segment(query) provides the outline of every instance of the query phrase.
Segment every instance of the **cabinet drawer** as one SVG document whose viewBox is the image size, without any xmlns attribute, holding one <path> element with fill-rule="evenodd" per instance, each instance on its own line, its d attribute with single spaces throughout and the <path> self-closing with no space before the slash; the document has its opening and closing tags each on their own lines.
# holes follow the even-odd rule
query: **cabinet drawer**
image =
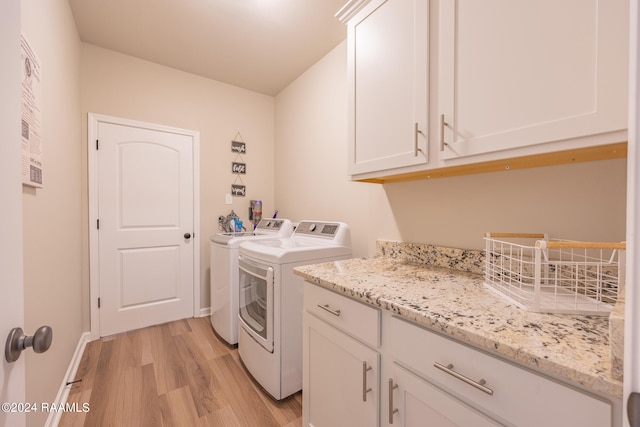
<svg viewBox="0 0 640 427">
<path fill-rule="evenodd" d="M 351 335 L 365 343 L 377 348 L 380 344 L 380 310 L 321 287 L 305 282 L 304 293 L 304 307 L 306 311 L 316 316 Z"/>
<path fill-rule="evenodd" d="M 492 417 L 520 426 L 564 426 L 568 425 L 593 426 L 611 426 L 612 412 L 611 404 L 541 376 L 503 360 L 392 316 L 390 328 L 390 348 L 396 362 Z"/>
</svg>

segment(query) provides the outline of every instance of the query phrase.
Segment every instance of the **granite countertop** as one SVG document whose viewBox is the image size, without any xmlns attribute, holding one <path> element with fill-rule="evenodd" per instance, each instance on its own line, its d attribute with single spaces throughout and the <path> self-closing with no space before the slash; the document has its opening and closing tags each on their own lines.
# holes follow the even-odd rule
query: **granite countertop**
<svg viewBox="0 0 640 427">
<path fill-rule="evenodd" d="M 423 250 L 419 264 L 415 258 L 382 256 L 346 260 L 296 267 L 293 272 L 308 281 L 369 304 L 392 312 L 426 327 L 537 370 L 557 379 L 580 385 L 587 389 L 618 398 L 622 398 L 622 383 L 612 376 L 609 337 L 609 320 L 607 316 L 564 315 L 532 313 L 519 308 L 484 287 L 483 278 L 476 268 L 462 268 L 476 272 L 458 271 L 460 261 L 469 262 L 469 257 L 462 252 L 438 257 L 439 262 L 423 262 L 428 255 Z M 475 266 L 482 261 L 475 259 L 470 262 Z"/>
</svg>

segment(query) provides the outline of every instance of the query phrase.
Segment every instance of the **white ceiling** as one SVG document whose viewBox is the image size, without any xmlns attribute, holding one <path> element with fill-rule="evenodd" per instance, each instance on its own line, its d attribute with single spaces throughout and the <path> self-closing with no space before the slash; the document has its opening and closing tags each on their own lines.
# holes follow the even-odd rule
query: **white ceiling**
<svg viewBox="0 0 640 427">
<path fill-rule="evenodd" d="M 275 95 L 336 46 L 346 37 L 346 28 L 334 15 L 347 0 L 69 0 L 81 41 L 205 77 L 269 95 Z"/>
</svg>

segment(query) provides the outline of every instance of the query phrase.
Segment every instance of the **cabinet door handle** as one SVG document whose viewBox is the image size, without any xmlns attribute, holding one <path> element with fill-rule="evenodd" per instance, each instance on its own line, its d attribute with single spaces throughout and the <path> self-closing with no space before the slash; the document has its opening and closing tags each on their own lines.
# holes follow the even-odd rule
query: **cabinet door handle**
<svg viewBox="0 0 640 427">
<path fill-rule="evenodd" d="M 435 361 L 433 366 L 460 380 L 488 394 L 493 396 L 493 390 L 485 386 L 486 382 L 484 379 L 481 379 L 477 382 L 453 370 L 454 367 L 452 363 L 445 366 Z"/>
<path fill-rule="evenodd" d="M 398 384 L 394 384 L 393 379 L 389 377 L 389 391 L 388 389 L 389 397 L 388 395 L 389 409 L 388 407 L 389 417 L 388 422 L 389 424 L 393 424 L 393 418 L 394 414 L 398 412 L 398 408 L 394 408 L 393 397 L 393 391 L 398 388 Z"/>
<path fill-rule="evenodd" d="M 419 148 L 419 144 L 418 135 L 424 133 L 419 129 L 419 125 L 416 121 L 414 129 L 414 156 L 416 157 L 418 156 L 418 152 L 422 152 L 423 151 Z"/>
<path fill-rule="evenodd" d="M 371 391 L 372 391 L 372 389 L 367 387 L 367 372 L 371 370 L 372 368 L 371 366 L 367 366 L 367 362 L 365 361 L 364 360 L 362 367 L 362 376 L 363 380 L 362 389 L 362 398 L 363 402 L 366 402 L 367 398 L 367 393 Z"/>
<path fill-rule="evenodd" d="M 440 151 L 444 151 L 444 147 L 449 145 L 445 141 L 444 132 L 445 128 L 446 127 L 450 126 L 445 122 L 445 118 L 444 114 L 441 114 L 440 121 Z"/>
<path fill-rule="evenodd" d="M 319 304 L 317 306 L 322 309 L 330 313 L 331 314 L 339 317 L 341 315 L 341 311 L 340 309 L 334 310 L 331 309 L 328 303 L 323 305 Z"/>
</svg>

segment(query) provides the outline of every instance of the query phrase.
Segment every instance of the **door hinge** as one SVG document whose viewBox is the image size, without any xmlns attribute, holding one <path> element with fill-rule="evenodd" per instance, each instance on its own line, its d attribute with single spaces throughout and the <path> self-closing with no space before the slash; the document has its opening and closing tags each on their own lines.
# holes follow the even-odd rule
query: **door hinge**
<svg viewBox="0 0 640 427">
<path fill-rule="evenodd" d="M 99 296 L 98 301 L 98 308 L 101 308 L 101 299 Z"/>
<path fill-rule="evenodd" d="M 100 140 L 96 139 L 96 150 L 99 150 L 99 141 Z"/>
<path fill-rule="evenodd" d="M 98 231 L 100 227 L 100 223 L 98 218 L 97 220 L 97 227 Z"/>
</svg>

